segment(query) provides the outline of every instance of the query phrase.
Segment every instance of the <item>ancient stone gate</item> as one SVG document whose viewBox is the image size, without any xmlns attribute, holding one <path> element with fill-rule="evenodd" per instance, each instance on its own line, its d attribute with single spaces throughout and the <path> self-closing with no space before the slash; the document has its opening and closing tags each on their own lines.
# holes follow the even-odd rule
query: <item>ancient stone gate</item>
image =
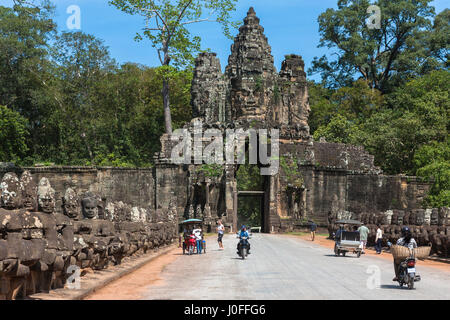
<svg viewBox="0 0 450 320">
<path fill-rule="evenodd" d="M 192 106 L 194 118 L 185 128 L 191 137 L 202 136 L 202 147 L 207 146 L 213 139 L 204 138 L 204 134 L 210 129 L 220 130 L 225 142 L 227 129 L 257 130 L 262 129 L 279 129 L 279 154 L 280 166 L 277 173 L 267 177 L 264 189 L 264 232 L 278 232 L 294 229 L 305 224 L 307 220 L 312 219 L 325 227 L 331 211 L 348 212 L 357 219 L 364 212 L 382 213 L 389 209 L 409 210 L 418 208 L 430 185 L 413 177 L 385 176 L 374 164 L 374 158 L 361 147 L 348 145 L 314 141 L 310 135 L 308 120 L 310 110 L 306 77 L 303 59 L 297 54 L 286 55 L 279 72 L 275 68 L 270 46 L 254 10 L 251 7 L 235 39 L 224 74 L 215 53 L 203 53 L 197 58 L 192 85 Z M 170 159 L 177 142 L 167 135 L 161 137 L 162 151 L 156 155 L 156 207 L 166 207 L 171 193 L 177 195 L 180 218 L 200 217 L 213 227 L 217 219 L 222 218 L 229 230 L 237 230 L 237 201 L 239 191 L 236 182 L 237 165 L 225 165 L 214 171 L 204 161 L 196 162 L 193 156 L 190 164 L 176 165 Z M 187 185 L 179 185 L 176 181 L 186 181 Z"/>
</svg>

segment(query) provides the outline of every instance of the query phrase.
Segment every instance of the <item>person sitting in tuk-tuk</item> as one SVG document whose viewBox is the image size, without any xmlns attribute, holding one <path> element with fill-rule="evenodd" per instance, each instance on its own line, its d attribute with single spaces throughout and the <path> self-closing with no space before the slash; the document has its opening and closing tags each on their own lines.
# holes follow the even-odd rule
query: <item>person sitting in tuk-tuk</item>
<svg viewBox="0 0 450 320">
<path fill-rule="evenodd" d="M 345 231 L 343 226 L 341 225 L 337 231 L 335 235 L 335 241 L 340 241 L 341 236 L 343 231 Z"/>
</svg>

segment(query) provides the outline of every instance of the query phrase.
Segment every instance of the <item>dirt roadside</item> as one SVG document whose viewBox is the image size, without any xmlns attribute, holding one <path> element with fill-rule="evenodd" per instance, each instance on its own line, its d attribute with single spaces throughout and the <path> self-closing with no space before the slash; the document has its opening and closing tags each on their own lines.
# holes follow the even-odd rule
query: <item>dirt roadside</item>
<svg viewBox="0 0 450 320">
<path fill-rule="evenodd" d="M 175 248 L 165 254 L 160 256 L 133 272 L 115 281 L 84 298 L 84 300 L 138 300 L 142 298 L 141 294 L 148 286 L 161 284 L 162 281 L 160 277 L 161 272 L 164 270 L 165 266 L 176 260 L 181 255 L 181 249 Z"/>
</svg>

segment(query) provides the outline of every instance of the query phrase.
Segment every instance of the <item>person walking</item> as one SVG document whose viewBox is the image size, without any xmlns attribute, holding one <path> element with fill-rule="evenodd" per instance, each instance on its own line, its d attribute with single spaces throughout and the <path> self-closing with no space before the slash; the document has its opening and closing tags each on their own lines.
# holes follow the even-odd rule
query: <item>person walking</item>
<svg viewBox="0 0 450 320">
<path fill-rule="evenodd" d="M 357 230 L 360 234 L 360 240 L 362 252 L 360 253 L 365 254 L 365 248 L 366 248 L 369 231 L 369 230 L 363 223 Z"/>
<path fill-rule="evenodd" d="M 217 224 L 218 224 L 217 229 L 218 234 L 218 238 L 219 250 L 224 250 L 223 244 L 222 241 L 224 233 L 225 228 L 224 227 L 221 220 L 219 220 Z"/>
<path fill-rule="evenodd" d="M 375 244 L 376 253 L 379 254 L 381 254 L 382 246 L 382 242 L 383 234 L 380 225 L 377 225 L 377 229 L 376 233 Z"/>
<path fill-rule="evenodd" d="M 317 229 L 317 225 L 313 222 L 315 221 L 310 221 L 310 225 L 311 237 L 311 241 L 314 241 L 315 239 L 315 234 Z"/>
</svg>

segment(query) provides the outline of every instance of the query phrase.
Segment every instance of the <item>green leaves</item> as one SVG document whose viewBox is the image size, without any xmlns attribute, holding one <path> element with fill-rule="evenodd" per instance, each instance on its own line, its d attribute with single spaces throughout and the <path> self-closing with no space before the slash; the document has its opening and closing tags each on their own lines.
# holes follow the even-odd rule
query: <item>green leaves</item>
<svg viewBox="0 0 450 320">
<path fill-rule="evenodd" d="M 26 119 L 21 116 L 18 112 L 15 112 L 4 106 L 0 106 L 0 162 L 15 161 L 20 161 L 25 155 L 28 150 L 26 142 L 28 135 L 27 127 L 28 123 Z"/>
<path fill-rule="evenodd" d="M 351 87 L 344 87 L 335 91 L 326 89 L 316 84 L 310 84 L 311 106 L 312 111 L 310 121 L 316 127 L 312 134 L 317 141 L 323 136 L 328 142 L 346 143 L 364 146 L 369 153 L 375 156 L 375 162 L 386 174 L 397 174 L 401 173 L 420 176 L 435 181 L 426 203 L 432 206 L 450 205 L 449 200 L 449 170 L 450 152 L 448 138 L 450 107 L 450 72 L 441 70 L 432 72 L 423 76 L 412 79 L 389 94 L 382 95 L 376 90 L 368 89 L 367 84 L 360 80 L 355 82 Z"/>
<path fill-rule="evenodd" d="M 434 7 L 430 6 L 431 0 L 380 0 L 375 3 L 381 10 L 381 29 L 369 29 L 365 23 L 369 16 L 366 9 L 372 4 L 367 0 L 346 0 L 338 2 L 338 10 L 329 9 L 320 15 L 318 21 L 321 38 L 319 46 L 333 49 L 333 55 L 338 57 L 330 62 L 327 57 L 315 58 L 309 73 L 320 73 L 325 84 L 330 88 L 337 88 L 350 85 L 355 79 L 361 78 L 369 82 L 370 87 L 386 92 L 392 91 L 399 83 L 403 83 L 410 74 L 423 74 L 424 70 L 429 71 L 440 67 L 444 63 L 442 58 L 444 54 L 437 47 L 448 40 L 448 31 L 442 22 L 445 18 L 445 14 L 436 19 L 435 28 L 431 31 L 431 23 L 429 19 L 434 16 Z"/>
</svg>

